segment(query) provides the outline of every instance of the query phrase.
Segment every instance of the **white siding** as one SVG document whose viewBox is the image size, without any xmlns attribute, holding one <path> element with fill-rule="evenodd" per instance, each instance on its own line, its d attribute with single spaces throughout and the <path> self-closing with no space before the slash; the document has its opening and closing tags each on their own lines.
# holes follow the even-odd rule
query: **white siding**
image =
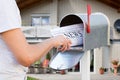
<svg viewBox="0 0 120 80">
<path fill-rule="evenodd" d="M 115 43 L 112 45 L 111 46 L 110 53 L 111 51 L 111 60 L 116 59 L 118 59 L 120 62 L 120 42 L 116 43 Z"/>
<path fill-rule="evenodd" d="M 57 25 L 57 0 L 49 0 L 51 1 L 46 1 L 48 2 L 44 1 L 39 4 L 33 5 L 33 6 L 28 8 L 21 11 L 22 20 L 23 26 L 31 26 L 31 15 L 34 14 L 50 14 L 50 24 L 55 25 Z"/>
<path fill-rule="evenodd" d="M 71 13 L 86 13 L 86 8 L 87 4 L 90 4 L 92 9 L 93 14 L 95 12 L 101 12 L 108 16 L 110 20 L 111 24 L 112 27 L 114 22 L 114 21 L 119 18 L 120 18 L 120 13 L 117 13 L 117 10 L 110 7 L 97 1 L 98 0 L 59 0 L 58 4 L 59 2 L 59 11 L 58 9 L 59 13 L 58 11 L 59 15 L 59 23 L 61 19 L 64 15 Z"/>
</svg>

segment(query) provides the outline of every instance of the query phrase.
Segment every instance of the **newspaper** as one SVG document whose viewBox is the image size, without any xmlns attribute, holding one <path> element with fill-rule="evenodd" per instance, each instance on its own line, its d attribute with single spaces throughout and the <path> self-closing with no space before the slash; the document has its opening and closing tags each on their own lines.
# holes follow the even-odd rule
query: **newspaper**
<svg viewBox="0 0 120 80">
<path fill-rule="evenodd" d="M 82 22 L 81 24 L 77 24 L 71 25 L 66 26 L 57 28 L 51 30 L 51 34 L 54 36 L 61 35 L 62 34 L 69 38 L 70 39 L 72 43 L 71 46 L 74 46 L 83 45 L 83 32 L 84 28 Z"/>
</svg>

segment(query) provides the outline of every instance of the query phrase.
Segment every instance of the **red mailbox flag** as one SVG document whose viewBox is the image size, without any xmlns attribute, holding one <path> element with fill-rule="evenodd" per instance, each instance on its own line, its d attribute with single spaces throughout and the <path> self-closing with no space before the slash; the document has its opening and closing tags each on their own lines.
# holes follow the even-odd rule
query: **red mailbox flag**
<svg viewBox="0 0 120 80">
<path fill-rule="evenodd" d="M 91 11 L 91 7 L 88 3 L 87 8 L 87 19 L 88 21 L 86 30 L 88 32 L 86 33 L 90 33 L 91 29 L 90 31 L 90 17 Z"/>
</svg>

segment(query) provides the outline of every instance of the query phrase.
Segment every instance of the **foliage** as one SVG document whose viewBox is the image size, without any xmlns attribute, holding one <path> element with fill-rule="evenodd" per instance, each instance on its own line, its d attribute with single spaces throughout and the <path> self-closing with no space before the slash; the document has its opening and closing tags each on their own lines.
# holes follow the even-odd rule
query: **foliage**
<svg viewBox="0 0 120 80">
<path fill-rule="evenodd" d="M 113 60 L 110 62 L 114 65 L 118 65 L 119 61 L 117 60 Z"/>
<path fill-rule="evenodd" d="M 39 67 L 40 63 L 40 60 L 39 60 L 34 63 L 34 67 Z"/>
<path fill-rule="evenodd" d="M 114 69 L 110 68 L 110 70 L 113 74 L 114 73 Z"/>
<path fill-rule="evenodd" d="M 117 72 L 120 73 L 120 65 L 117 69 Z M 114 73 L 114 69 L 112 68 L 110 68 L 110 70 L 113 74 Z"/>
<path fill-rule="evenodd" d="M 50 60 L 51 56 L 49 52 L 46 56 L 46 59 Z"/>
<path fill-rule="evenodd" d="M 120 74 L 120 63 L 118 67 L 118 71 Z"/>
<path fill-rule="evenodd" d="M 40 64 L 40 60 L 39 60 L 34 63 L 35 64 Z"/>
</svg>

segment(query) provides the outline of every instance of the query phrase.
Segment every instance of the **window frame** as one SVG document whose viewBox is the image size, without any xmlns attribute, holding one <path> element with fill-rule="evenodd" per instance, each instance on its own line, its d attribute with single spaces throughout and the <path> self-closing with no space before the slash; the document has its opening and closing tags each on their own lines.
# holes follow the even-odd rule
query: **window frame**
<svg viewBox="0 0 120 80">
<path fill-rule="evenodd" d="M 32 14 L 31 17 L 31 26 L 35 26 L 33 24 L 33 18 L 35 18 L 35 17 L 40 19 L 40 21 L 39 26 L 43 26 L 42 21 L 43 16 L 44 17 L 48 17 L 49 21 L 49 23 L 45 25 L 50 25 L 50 14 L 46 13 L 42 13 L 44 14 Z"/>
</svg>

